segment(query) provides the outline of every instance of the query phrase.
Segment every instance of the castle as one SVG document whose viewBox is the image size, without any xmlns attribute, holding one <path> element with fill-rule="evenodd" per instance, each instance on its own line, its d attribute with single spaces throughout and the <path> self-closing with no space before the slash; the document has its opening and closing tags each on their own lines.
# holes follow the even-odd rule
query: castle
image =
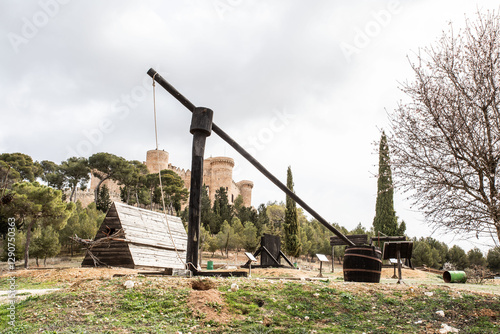
<svg viewBox="0 0 500 334">
<path fill-rule="evenodd" d="M 215 191 L 223 186 L 227 192 L 229 202 L 233 203 L 237 196 L 241 194 L 243 201 L 243 205 L 247 207 L 251 207 L 251 198 L 253 185 L 253 181 L 244 180 L 237 183 L 233 181 L 232 175 L 234 164 L 234 159 L 227 157 L 212 157 L 204 160 L 203 182 L 207 188 L 209 197 L 213 204 L 215 197 Z M 161 150 L 149 150 L 147 154 L 145 163 L 150 173 L 157 173 L 161 170 L 167 169 L 172 170 L 178 174 L 183 180 L 186 188 L 190 190 L 191 175 L 191 171 L 178 168 L 168 162 L 169 156 L 168 152 Z"/>
<path fill-rule="evenodd" d="M 231 204 L 235 201 L 238 195 L 242 196 L 244 206 L 251 207 L 251 201 L 253 181 L 243 180 L 236 183 L 232 178 L 234 164 L 234 160 L 229 157 L 211 157 L 204 160 L 204 165 L 203 182 L 207 188 L 209 197 L 212 203 L 214 202 L 216 190 L 222 187 L 226 189 L 228 199 Z M 150 173 L 157 173 L 161 170 L 169 169 L 173 171 L 181 177 L 185 186 L 189 191 L 191 179 L 191 171 L 174 166 L 169 161 L 169 153 L 163 150 L 147 150 L 145 165 Z M 80 200 L 84 206 L 88 205 L 94 198 L 93 196 L 95 188 L 100 180 L 92 174 L 90 184 L 90 189 L 85 192 L 79 192 L 76 200 Z M 120 201 L 120 185 L 116 182 L 112 180 L 105 180 L 102 184 L 107 186 L 110 192 L 111 201 Z M 188 203 L 188 200 L 182 207 L 184 208 Z"/>
</svg>

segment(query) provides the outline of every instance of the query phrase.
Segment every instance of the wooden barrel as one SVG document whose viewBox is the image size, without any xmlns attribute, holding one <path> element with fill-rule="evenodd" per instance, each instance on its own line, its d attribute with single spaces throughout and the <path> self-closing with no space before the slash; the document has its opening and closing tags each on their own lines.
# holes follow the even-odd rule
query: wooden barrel
<svg viewBox="0 0 500 334">
<path fill-rule="evenodd" d="M 348 246 L 345 250 L 344 261 L 343 265 L 344 281 L 380 283 L 382 265 L 381 252 L 376 246 Z"/>
</svg>

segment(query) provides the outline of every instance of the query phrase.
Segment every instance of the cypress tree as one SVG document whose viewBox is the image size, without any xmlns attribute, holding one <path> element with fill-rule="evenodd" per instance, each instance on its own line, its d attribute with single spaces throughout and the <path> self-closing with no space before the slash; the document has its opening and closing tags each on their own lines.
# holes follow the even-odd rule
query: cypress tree
<svg viewBox="0 0 500 334">
<path fill-rule="evenodd" d="M 217 222 L 216 217 L 211 207 L 211 203 L 206 185 L 203 185 L 202 189 L 201 202 L 201 225 L 208 231 L 212 234 L 216 234 L 217 226 L 216 228 Z"/>
<path fill-rule="evenodd" d="M 376 214 L 373 223 L 374 230 L 376 235 L 380 232 L 388 236 L 401 235 L 405 232 L 405 225 L 403 221 L 398 228 L 398 223 L 396 213 L 394 209 L 393 196 L 394 192 L 393 189 L 392 174 L 390 164 L 389 149 L 386 136 L 384 132 L 382 132 L 379 148 L 379 166 L 377 187 Z"/>
<path fill-rule="evenodd" d="M 286 198 L 286 203 L 284 227 L 285 246 L 285 250 L 288 255 L 295 257 L 300 254 L 301 247 L 299 227 L 296 203 L 292 198 L 287 195 Z M 293 178 L 291 168 L 289 165 L 287 172 L 287 188 L 293 192 Z"/>
<path fill-rule="evenodd" d="M 216 223 L 214 229 L 211 228 L 210 232 L 216 234 L 221 230 L 224 221 L 231 222 L 233 217 L 233 206 L 229 204 L 229 202 L 226 189 L 224 187 L 220 187 L 220 188 L 216 190 L 215 197 L 212 210 L 214 214 Z"/>
</svg>

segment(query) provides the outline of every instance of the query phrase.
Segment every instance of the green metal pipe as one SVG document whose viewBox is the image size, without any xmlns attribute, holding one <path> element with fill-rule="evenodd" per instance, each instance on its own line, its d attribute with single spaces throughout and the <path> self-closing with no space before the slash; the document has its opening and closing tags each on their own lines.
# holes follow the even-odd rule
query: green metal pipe
<svg viewBox="0 0 500 334">
<path fill-rule="evenodd" d="M 463 271 L 444 271 L 443 276 L 444 282 L 449 283 L 464 283 L 467 281 L 467 277 L 465 272 Z"/>
</svg>

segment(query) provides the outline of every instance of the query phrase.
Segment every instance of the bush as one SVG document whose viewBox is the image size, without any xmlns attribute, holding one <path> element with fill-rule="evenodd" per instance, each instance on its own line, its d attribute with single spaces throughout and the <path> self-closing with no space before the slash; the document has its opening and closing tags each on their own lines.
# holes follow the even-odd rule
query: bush
<svg viewBox="0 0 500 334">
<path fill-rule="evenodd" d="M 492 272 L 490 271 L 486 268 L 482 266 L 475 265 L 471 265 L 470 267 L 465 269 L 465 272 L 467 276 L 467 281 L 468 283 L 477 284 L 483 284 L 485 280 L 486 279 L 492 276 Z"/>
</svg>

